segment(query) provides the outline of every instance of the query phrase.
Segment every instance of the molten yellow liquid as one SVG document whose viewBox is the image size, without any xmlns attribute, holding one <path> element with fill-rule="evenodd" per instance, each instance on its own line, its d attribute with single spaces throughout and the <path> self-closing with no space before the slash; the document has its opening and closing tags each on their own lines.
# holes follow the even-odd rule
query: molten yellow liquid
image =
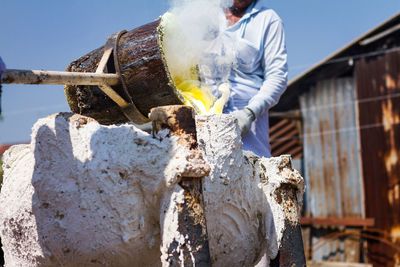
<svg viewBox="0 0 400 267">
<path fill-rule="evenodd" d="M 210 113 L 212 107 L 214 102 L 214 97 L 210 88 L 201 85 L 200 81 L 198 81 L 197 76 L 193 68 L 192 68 L 189 75 L 183 75 L 188 79 L 183 79 L 180 77 L 173 77 L 173 82 L 174 80 L 175 85 L 180 92 L 182 94 L 186 101 L 185 105 L 188 105 L 194 107 L 198 114 L 206 114 Z"/>
<path fill-rule="evenodd" d="M 211 89 L 205 86 L 202 86 L 200 82 L 197 78 L 195 68 L 191 68 L 191 70 L 187 73 L 182 75 L 182 77 L 186 77 L 186 79 L 181 79 L 183 78 L 175 76 L 173 79 L 175 85 L 186 101 L 184 104 L 194 107 L 197 113 L 201 115 L 208 114 L 222 114 L 223 108 L 229 97 L 230 92 L 228 84 L 224 84 L 218 88 L 218 89 L 222 96 L 218 99 L 213 95 Z"/>
<path fill-rule="evenodd" d="M 163 35 L 162 46 L 169 71 L 175 86 L 183 97 L 185 105 L 191 106 L 195 109 L 197 114 L 221 114 L 224 106 L 229 96 L 229 86 L 224 86 L 222 92 L 220 86 L 218 89 L 222 95 L 218 100 L 212 93 L 211 88 L 203 85 L 199 80 L 197 69 L 195 66 L 202 55 L 202 50 L 199 51 L 199 47 L 192 44 L 196 39 L 192 40 L 182 33 L 182 25 L 172 13 L 167 13 L 162 16 L 161 22 Z"/>
</svg>

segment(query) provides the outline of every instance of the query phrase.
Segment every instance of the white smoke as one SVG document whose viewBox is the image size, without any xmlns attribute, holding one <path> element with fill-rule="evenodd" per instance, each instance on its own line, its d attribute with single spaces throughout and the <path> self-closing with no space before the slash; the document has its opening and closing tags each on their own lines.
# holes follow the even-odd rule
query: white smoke
<svg viewBox="0 0 400 267">
<path fill-rule="evenodd" d="M 224 8 L 232 6 L 234 0 L 171 0 L 171 7 L 168 13 L 163 16 L 164 25 L 167 24 L 165 28 L 164 50 L 169 69 L 173 76 L 177 76 L 183 79 L 190 79 L 186 73 L 190 68 L 197 67 L 200 75 L 200 79 L 209 86 L 213 84 L 217 85 L 222 82 L 227 82 L 232 64 L 235 64 L 234 43 L 224 32 L 227 27 L 227 21 L 225 17 Z"/>
</svg>

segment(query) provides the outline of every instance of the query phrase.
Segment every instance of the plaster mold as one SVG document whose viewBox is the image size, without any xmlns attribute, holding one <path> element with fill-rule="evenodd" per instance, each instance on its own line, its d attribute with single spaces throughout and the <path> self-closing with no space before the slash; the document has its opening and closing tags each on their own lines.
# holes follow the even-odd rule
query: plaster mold
<svg viewBox="0 0 400 267">
<path fill-rule="evenodd" d="M 171 208 L 170 201 L 182 201 L 182 190 L 178 183 L 183 174 L 195 168 L 187 150 L 179 145 L 176 137 L 169 137 L 165 131 L 160 132 L 155 138 L 129 124 L 114 126 L 104 126 L 89 118 L 62 112 L 39 120 L 33 127 L 31 144 L 11 147 L 4 155 L 4 182 L 0 195 L 0 232 L 7 266 L 160 266 L 160 230 L 171 232 L 171 238 L 185 238 L 173 235 L 173 225 L 165 225 L 177 216 L 177 211 Z M 274 193 L 284 184 L 289 184 L 297 189 L 299 204 L 304 190 L 303 180 L 295 170 L 291 169 L 289 157 L 264 159 L 242 151 L 239 131 L 232 117 L 227 114 L 197 117 L 197 133 L 199 146 L 212 171 L 204 180 L 204 196 L 211 257 L 214 266 L 254 266 L 264 254 L 272 258 L 276 256 L 284 226 L 283 220 L 291 213 L 279 205 Z"/>
</svg>

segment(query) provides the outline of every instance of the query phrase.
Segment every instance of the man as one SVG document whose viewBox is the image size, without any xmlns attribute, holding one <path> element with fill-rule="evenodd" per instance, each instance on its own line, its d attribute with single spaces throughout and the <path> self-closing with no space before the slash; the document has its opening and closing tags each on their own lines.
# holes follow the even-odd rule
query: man
<svg viewBox="0 0 400 267">
<path fill-rule="evenodd" d="M 231 95 L 223 113 L 231 113 L 237 118 L 243 141 L 243 149 L 252 151 L 259 156 L 270 157 L 268 109 L 275 105 L 286 88 L 287 78 L 287 57 L 284 32 L 282 21 L 274 11 L 266 7 L 266 0 L 234 0 L 233 6 L 224 12 L 229 23 L 225 33 L 238 42 L 235 44 L 237 64 L 232 70 L 229 79 L 231 86 Z"/>
<path fill-rule="evenodd" d="M 6 66 L 1 57 L 0 58 L 0 83 L 1 81 L 1 80 L 6 69 Z"/>
<path fill-rule="evenodd" d="M 3 76 L 4 73 L 6 69 L 6 66 L 1 57 L 0 58 L 0 116 L 2 112 L 1 103 L 2 88 L 1 83 Z"/>
</svg>

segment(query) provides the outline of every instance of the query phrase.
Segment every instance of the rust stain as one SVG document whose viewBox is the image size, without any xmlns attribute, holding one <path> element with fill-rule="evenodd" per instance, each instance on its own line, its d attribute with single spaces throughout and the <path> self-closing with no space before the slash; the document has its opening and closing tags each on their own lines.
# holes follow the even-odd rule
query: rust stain
<svg viewBox="0 0 400 267">
<path fill-rule="evenodd" d="M 392 242 L 396 243 L 400 243 L 400 225 L 393 227 L 392 228 L 390 232 L 392 240 Z"/>
<path fill-rule="evenodd" d="M 394 205 L 394 190 L 392 189 L 391 188 L 388 192 L 388 201 L 391 207 L 392 206 Z"/>
<path fill-rule="evenodd" d="M 382 103 L 382 120 L 384 127 L 384 131 L 389 134 L 390 138 L 389 139 L 390 151 L 386 152 L 384 158 L 386 169 L 390 174 L 392 171 L 398 164 L 400 156 L 400 152 L 396 149 L 395 130 L 393 126 L 399 124 L 400 120 L 399 114 L 394 111 L 392 100 L 388 99 L 387 101 Z M 395 82 L 393 80 L 391 85 L 395 86 Z M 388 80 L 389 75 L 385 75 L 387 76 L 386 80 Z"/>
<path fill-rule="evenodd" d="M 393 126 L 400 123 L 400 118 L 399 114 L 395 112 L 392 101 L 390 98 L 387 102 L 387 104 L 383 102 L 382 105 L 382 121 L 384 126 L 384 130 L 387 132 L 393 130 Z"/>
<path fill-rule="evenodd" d="M 359 102 L 359 123 L 361 127 L 376 124 L 380 126 L 360 130 L 362 152 L 362 157 L 367 217 L 374 217 L 377 229 L 391 233 L 394 241 L 399 242 L 400 230 L 400 145 L 400 102 L 398 97 L 366 103 Z M 378 98 L 384 95 L 398 94 L 400 90 L 399 76 L 400 72 L 400 53 L 393 52 L 367 60 L 363 59 L 357 62 L 356 66 L 357 94 L 359 100 L 374 98 Z M 380 243 L 369 241 L 368 246 L 368 255 L 370 262 L 379 267 L 393 266 L 400 258 L 392 250 L 388 250 L 386 246 Z"/>
<path fill-rule="evenodd" d="M 390 173 L 392 172 L 392 168 L 393 170 L 398 164 L 399 160 L 399 156 L 400 156 L 398 151 L 393 147 L 387 156 L 385 156 L 385 162 L 386 170 Z"/>
<path fill-rule="evenodd" d="M 396 83 L 395 79 L 392 78 L 391 75 L 387 74 L 385 76 L 386 88 L 389 89 L 396 89 Z"/>
</svg>

